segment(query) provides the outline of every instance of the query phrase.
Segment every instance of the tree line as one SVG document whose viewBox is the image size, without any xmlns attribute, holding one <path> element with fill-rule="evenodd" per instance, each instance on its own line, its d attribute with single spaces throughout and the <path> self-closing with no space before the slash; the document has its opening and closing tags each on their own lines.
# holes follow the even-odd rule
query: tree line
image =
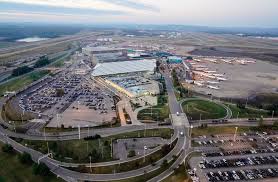
<svg viewBox="0 0 278 182">
<path fill-rule="evenodd" d="M 15 68 L 12 72 L 12 76 L 18 76 L 28 73 L 32 71 L 36 68 L 39 68 L 44 66 L 50 64 L 50 62 L 51 62 L 47 56 L 41 56 L 35 63 L 33 66 L 22 66 Z"/>
</svg>

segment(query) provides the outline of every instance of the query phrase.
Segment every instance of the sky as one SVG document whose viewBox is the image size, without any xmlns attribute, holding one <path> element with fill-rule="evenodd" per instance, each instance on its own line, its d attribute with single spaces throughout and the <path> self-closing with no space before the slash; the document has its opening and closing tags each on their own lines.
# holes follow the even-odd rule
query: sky
<svg viewBox="0 0 278 182">
<path fill-rule="evenodd" d="M 52 23 L 67 23 L 90 24 L 168 24 L 191 25 L 226 27 L 278 27 L 278 0 L 0 0 L 0 22 L 29 22 Z"/>
</svg>

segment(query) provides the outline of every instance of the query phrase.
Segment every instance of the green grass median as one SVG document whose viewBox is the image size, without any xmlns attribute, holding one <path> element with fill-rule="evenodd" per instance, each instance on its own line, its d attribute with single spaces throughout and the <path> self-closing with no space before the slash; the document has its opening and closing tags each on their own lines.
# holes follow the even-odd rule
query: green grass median
<svg viewBox="0 0 278 182">
<path fill-rule="evenodd" d="M 160 129 L 155 129 L 143 130 L 125 133 L 97 139 L 93 140 L 88 140 L 80 139 L 82 140 L 59 141 L 49 141 L 48 144 L 50 149 L 53 153 L 55 159 L 66 162 L 89 163 L 89 155 L 96 157 L 91 161 L 96 162 L 103 162 L 115 160 L 115 159 L 111 157 L 111 140 L 130 138 L 156 137 L 161 137 L 167 139 L 169 139 L 173 133 L 173 130 L 168 128 L 162 128 Z M 39 141 L 23 140 L 19 139 L 19 142 L 43 153 L 47 153 L 47 141 Z"/>
<path fill-rule="evenodd" d="M 203 119 L 201 120 L 210 119 L 215 119 L 222 118 L 226 116 L 226 109 L 222 106 L 213 102 L 204 100 L 190 100 L 182 103 L 183 110 L 191 120 L 196 120 Z"/>
</svg>

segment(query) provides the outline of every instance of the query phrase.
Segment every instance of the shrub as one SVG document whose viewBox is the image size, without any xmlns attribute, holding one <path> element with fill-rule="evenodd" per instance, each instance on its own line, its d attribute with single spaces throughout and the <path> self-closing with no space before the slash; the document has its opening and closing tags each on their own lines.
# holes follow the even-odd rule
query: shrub
<svg viewBox="0 0 278 182">
<path fill-rule="evenodd" d="M 48 166 L 43 163 L 38 164 L 34 163 L 32 168 L 34 176 L 35 175 L 46 176 L 50 175 L 50 171 L 48 167 Z"/>
<path fill-rule="evenodd" d="M 100 139 L 102 137 L 100 135 L 96 134 L 93 136 L 85 137 L 84 140 L 93 140 Z"/>
<path fill-rule="evenodd" d="M 2 151 L 6 153 L 12 153 L 13 151 L 13 147 L 11 145 L 7 144 L 6 143 L 3 147 L 2 145 Z"/>
<path fill-rule="evenodd" d="M 135 150 L 130 150 L 128 153 L 128 157 L 134 157 L 136 155 Z"/>
<path fill-rule="evenodd" d="M 18 158 L 21 163 L 24 164 L 32 164 L 33 162 L 30 154 L 29 154 L 25 152 L 23 154 L 19 154 Z"/>
<path fill-rule="evenodd" d="M 19 67 L 13 70 L 12 72 L 12 76 L 18 76 L 29 72 L 33 71 L 33 68 L 31 68 L 27 66 L 21 66 L 23 67 Z"/>
</svg>

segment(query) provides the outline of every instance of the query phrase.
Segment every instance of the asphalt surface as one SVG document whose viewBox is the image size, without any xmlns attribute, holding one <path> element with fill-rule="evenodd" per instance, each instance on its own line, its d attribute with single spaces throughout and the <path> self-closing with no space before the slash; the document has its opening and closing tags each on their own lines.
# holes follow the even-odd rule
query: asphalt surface
<svg viewBox="0 0 278 182">
<path fill-rule="evenodd" d="M 60 167 L 58 163 L 48 157 L 41 159 L 41 162 L 44 162 L 51 170 L 56 175 L 61 177 L 67 181 L 75 181 L 79 180 L 88 181 L 107 181 L 123 179 L 129 178 L 142 175 L 149 172 L 159 169 L 161 165 L 164 160 L 171 161 L 174 156 L 178 156 L 178 154 L 181 154 L 178 159 L 172 166 L 160 175 L 156 177 L 155 181 L 159 181 L 167 176 L 172 173 L 173 169 L 178 167 L 179 163 L 184 160 L 185 154 L 190 145 L 189 144 L 189 140 L 186 140 L 186 133 L 185 124 L 175 126 L 176 121 L 173 121 L 175 133 L 173 137 L 178 139 L 177 143 L 173 149 L 163 158 L 156 162 L 155 166 L 150 165 L 142 168 L 126 172 L 111 174 L 84 174 L 77 172 L 71 171 L 62 167 Z M 58 136 L 52 136 L 48 134 L 39 136 L 31 136 L 23 134 L 15 133 L 4 129 L 0 127 L 1 136 L 1 140 L 10 144 L 19 152 L 27 152 L 31 155 L 33 160 L 36 161 L 43 156 L 40 152 L 30 149 L 10 139 L 6 135 L 15 137 L 20 138 L 36 140 L 66 140 L 77 139 L 80 137 L 76 131 L 72 132 L 62 133 Z M 108 128 L 95 130 L 91 129 L 89 132 L 89 135 L 99 134 L 103 137 L 132 131 L 136 131 L 141 129 L 145 129 L 145 126 L 129 126 L 125 127 L 113 128 Z M 171 114 L 175 114 L 178 112 L 182 113 L 180 106 L 175 97 L 174 91 L 172 87 L 172 81 L 168 76 L 167 86 L 169 93 L 169 105 Z M 88 132 L 82 130 L 81 137 L 83 138 L 88 136 Z M 159 126 L 149 126 L 147 128 L 156 128 Z M 111 165 L 111 162 L 106 164 Z M 180 116 L 184 118 L 184 115 Z"/>
<path fill-rule="evenodd" d="M 170 161 L 174 155 L 176 156 L 183 151 L 185 145 L 185 135 L 180 135 L 180 133 L 184 131 L 184 127 L 178 126 L 180 127 L 174 127 L 175 131 L 174 138 L 179 138 L 173 150 L 170 152 L 163 158 L 158 161 L 155 166 L 150 165 L 142 168 L 126 172 L 113 174 L 84 174 L 68 170 L 59 166 L 60 164 L 59 162 L 54 160 L 47 157 L 40 160 L 43 162 L 50 168 L 52 172 L 61 177 L 67 181 L 85 180 L 92 181 L 105 181 L 123 179 L 141 175 L 158 169 L 164 160 Z M 1 140 L 10 144 L 19 152 L 25 152 L 29 153 L 34 161 L 36 161 L 44 155 L 37 151 L 31 149 L 16 142 L 8 137 L 13 137 L 26 139 L 31 140 L 67 140 L 78 139 L 79 135 L 77 131 L 61 133 L 57 136 L 50 134 L 31 135 L 22 134 L 13 132 L 0 127 L 1 136 Z M 132 131 L 142 130 L 145 129 L 145 126 L 125 126 L 127 127 L 111 128 L 97 129 L 93 129 L 89 130 L 89 135 L 99 134 L 104 137 Z M 172 114 L 181 111 L 178 103 L 175 98 L 174 93 L 172 89 L 172 94 L 169 94 L 169 100 L 171 100 L 170 108 Z M 84 130 L 81 133 L 80 138 L 88 137 L 88 132 Z M 148 125 L 146 129 L 154 128 L 158 128 L 158 125 Z M 113 165 L 113 163 L 109 162 L 105 165 Z M 3 103 L 1 101 L 1 106 Z"/>
</svg>

